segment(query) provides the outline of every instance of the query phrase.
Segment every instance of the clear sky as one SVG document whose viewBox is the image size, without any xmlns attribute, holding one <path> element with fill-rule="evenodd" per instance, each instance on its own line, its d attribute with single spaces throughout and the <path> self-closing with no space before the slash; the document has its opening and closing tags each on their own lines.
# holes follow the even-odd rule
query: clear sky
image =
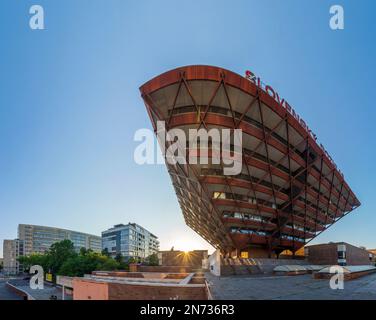
<svg viewBox="0 0 376 320">
<path fill-rule="evenodd" d="M 97 234 L 117 223 L 136 222 L 159 236 L 162 250 L 174 245 L 176 249 L 211 248 L 208 244 L 186 226 L 166 169 L 164 165 L 140 166 L 133 162 L 133 151 L 137 144 L 133 140 L 135 129 L 152 128 L 138 89 L 140 85 L 160 73 L 179 66 L 193 64 L 217 65 L 244 75 L 245 69 L 252 69 L 289 101 L 314 131 L 345 175 L 347 181 L 362 203 L 361 207 L 318 237 L 315 242 L 343 240 L 358 245 L 376 247 L 375 165 L 376 117 L 375 105 L 376 31 L 374 20 L 376 6 L 374 1 L 217 1 L 153 1 L 87 0 L 44 1 L 2 0 L 0 6 L 0 240 L 16 237 L 18 223 L 49 225 Z M 334 31 L 329 28 L 329 7 L 334 4 L 342 4 L 345 11 L 345 30 Z M 34 4 L 43 5 L 45 13 L 45 30 L 30 30 L 29 25 L 29 7 Z"/>
</svg>

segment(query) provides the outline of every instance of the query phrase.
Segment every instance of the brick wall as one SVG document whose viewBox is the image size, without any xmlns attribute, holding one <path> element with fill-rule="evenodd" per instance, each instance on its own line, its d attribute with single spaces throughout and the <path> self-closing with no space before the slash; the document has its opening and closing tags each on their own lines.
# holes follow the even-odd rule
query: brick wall
<svg viewBox="0 0 376 320">
<path fill-rule="evenodd" d="M 338 260 L 337 262 L 338 257 L 337 252 L 337 245 L 338 244 L 335 243 L 331 244 L 326 244 L 309 246 L 308 249 L 308 262 L 311 264 L 333 265 L 337 265 Z"/>
<path fill-rule="evenodd" d="M 365 250 L 346 243 L 329 243 L 327 244 L 314 245 L 308 247 L 308 262 L 311 264 L 334 265 L 338 264 L 338 255 L 337 250 L 338 244 L 342 244 L 346 245 L 346 265 L 369 265 L 372 263 L 369 259 L 369 253 Z"/>
<path fill-rule="evenodd" d="M 137 272 L 138 270 L 138 264 L 134 263 L 130 263 L 132 264 L 129 264 L 129 271 L 132 272 Z"/>
<path fill-rule="evenodd" d="M 185 285 L 177 286 L 165 284 L 160 285 L 154 284 L 139 284 L 107 283 L 80 278 L 75 278 L 73 281 L 74 290 L 73 297 L 74 300 L 166 300 L 175 299 L 180 300 L 184 299 L 191 300 L 207 300 L 207 292 L 204 284 L 194 285 Z"/>
<path fill-rule="evenodd" d="M 368 265 L 372 264 L 372 261 L 370 261 L 369 256 L 369 252 L 366 250 L 353 246 L 349 244 L 346 244 L 346 255 L 347 265 Z"/>
<path fill-rule="evenodd" d="M 189 283 L 192 284 L 205 284 L 205 276 L 197 276 L 195 275 L 191 280 Z"/>
<path fill-rule="evenodd" d="M 197 287 L 187 286 L 145 285 L 136 285 L 124 284 L 110 283 L 109 286 L 109 298 L 112 300 L 168 300 L 172 299 L 183 300 L 206 300 L 207 298 L 206 290 L 204 285 Z"/>
<path fill-rule="evenodd" d="M 73 281 L 73 300 L 109 300 L 109 290 L 108 283 L 92 281 L 87 279 L 79 278 L 75 278 Z"/>
</svg>

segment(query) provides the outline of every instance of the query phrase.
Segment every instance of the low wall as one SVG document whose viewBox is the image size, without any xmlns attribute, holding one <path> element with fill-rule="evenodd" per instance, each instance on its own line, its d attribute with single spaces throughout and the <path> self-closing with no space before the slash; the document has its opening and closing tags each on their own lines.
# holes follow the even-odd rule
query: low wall
<svg viewBox="0 0 376 320">
<path fill-rule="evenodd" d="M 74 278 L 73 281 L 73 300 L 109 300 L 109 294 L 108 283 L 92 281 L 88 280 Z"/>
<path fill-rule="evenodd" d="M 73 299 L 76 300 L 169 300 L 173 299 L 180 300 L 207 300 L 208 296 L 205 284 L 189 285 L 154 284 L 137 284 L 108 282 L 103 282 L 80 278 L 75 278 L 73 281 L 74 290 Z"/>
<path fill-rule="evenodd" d="M 172 299 L 179 300 L 207 300 L 206 289 L 204 285 L 190 286 L 176 286 L 154 285 L 126 285 L 111 283 L 109 286 L 109 295 L 111 300 L 158 300 L 168 300 Z"/>
<path fill-rule="evenodd" d="M 93 271 L 92 274 L 93 276 L 102 277 L 117 277 L 124 278 L 147 279 L 155 279 L 153 280 L 162 279 L 183 279 L 189 275 L 189 273 L 178 273 L 160 272 L 154 271 L 156 272 L 141 272 L 113 271 L 107 272 L 97 271 Z"/>
<path fill-rule="evenodd" d="M 345 273 L 344 274 L 344 280 L 351 280 L 365 276 L 370 274 L 376 272 L 376 270 L 367 270 L 365 271 Z M 317 272 L 313 274 L 313 278 L 316 279 L 331 279 L 337 273 L 323 273 Z"/>
<path fill-rule="evenodd" d="M 151 272 L 172 273 L 190 273 L 194 272 L 195 269 L 191 267 L 177 266 L 147 266 L 135 264 L 131 264 L 130 267 L 130 271 L 133 272 Z"/>
<path fill-rule="evenodd" d="M 136 272 L 118 271 L 94 271 L 93 270 L 92 275 L 101 276 L 119 277 L 136 278 L 144 278 L 144 275 L 140 272 Z"/>
<path fill-rule="evenodd" d="M 206 279 L 204 275 L 200 276 L 198 275 L 194 275 L 189 283 L 190 284 L 205 284 L 205 279 Z"/>
<path fill-rule="evenodd" d="M 303 275 L 308 273 L 308 270 L 300 270 L 298 271 L 289 271 L 285 272 L 279 271 L 273 272 L 274 275 L 283 276 L 292 276 Z"/>
</svg>

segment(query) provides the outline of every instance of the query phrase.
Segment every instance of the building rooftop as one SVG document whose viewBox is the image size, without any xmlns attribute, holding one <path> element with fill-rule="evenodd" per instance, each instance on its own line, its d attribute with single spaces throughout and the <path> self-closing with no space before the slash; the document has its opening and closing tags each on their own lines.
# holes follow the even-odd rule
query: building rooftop
<svg viewBox="0 0 376 320">
<path fill-rule="evenodd" d="M 50 229 L 59 230 L 67 232 L 79 233 L 85 235 L 89 236 L 94 237 L 100 238 L 100 236 L 88 233 L 82 232 L 80 231 L 67 229 L 58 227 L 44 226 L 40 225 L 26 224 L 19 224 L 18 226 L 19 228 L 23 226 L 28 226 L 36 228 Z"/>
<path fill-rule="evenodd" d="M 123 229 L 128 227 L 131 226 L 135 228 L 137 227 L 144 231 L 148 232 L 150 235 L 151 236 L 157 239 L 158 237 L 156 236 L 145 228 L 140 225 L 136 223 L 132 223 L 130 222 L 127 224 L 122 224 L 122 223 L 114 225 L 114 226 L 104 231 L 102 231 L 102 234 L 106 233 Z"/>
</svg>

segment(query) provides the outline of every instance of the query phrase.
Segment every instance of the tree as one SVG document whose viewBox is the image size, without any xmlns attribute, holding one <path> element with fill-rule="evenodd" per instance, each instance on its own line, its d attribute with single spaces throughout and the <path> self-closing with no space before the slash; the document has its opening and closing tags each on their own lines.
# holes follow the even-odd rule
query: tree
<svg viewBox="0 0 376 320">
<path fill-rule="evenodd" d="M 124 261 L 123 257 L 121 253 L 117 253 L 119 254 L 116 254 L 115 259 L 118 263 L 120 263 Z"/>
<path fill-rule="evenodd" d="M 138 262 L 137 259 L 138 258 L 132 257 L 130 257 L 127 262 L 129 263 L 127 264 L 136 263 Z"/>
<path fill-rule="evenodd" d="M 122 269 L 120 264 L 116 261 L 113 259 L 109 258 L 105 260 L 100 267 L 100 270 L 105 271 L 111 271 L 115 270 Z"/>
<path fill-rule="evenodd" d="M 92 249 L 87 249 L 83 247 L 81 247 L 80 250 L 79 254 L 84 256 L 90 254 L 94 252 Z"/>
<path fill-rule="evenodd" d="M 71 258 L 73 258 L 78 255 L 77 254 L 74 249 L 74 245 L 72 241 L 68 240 L 64 240 L 53 244 L 50 248 L 47 255 L 49 256 L 49 269 L 51 273 L 56 274 L 59 270 L 65 261 L 66 261 Z"/>
<path fill-rule="evenodd" d="M 81 251 L 79 255 L 70 258 L 64 262 L 58 272 L 59 275 L 74 276 L 82 276 L 85 274 L 89 274 L 93 271 L 97 270 L 108 271 L 116 270 L 121 268 L 121 264 L 114 259 L 101 254 L 90 251 L 85 252 Z"/>
<path fill-rule="evenodd" d="M 29 256 L 20 256 L 18 259 L 19 263 L 23 268 L 24 271 L 29 271 L 30 267 L 34 265 L 38 265 L 42 266 L 45 271 L 49 268 L 49 257 L 48 255 L 38 254 L 32 254 Z"/>
<path fill-rule="evenodd" d="M 66 260 L 61 266 L 59 269 L 58 273 L 59 275 L 70 276 L 83 276 L 84 272 L 82 264 L 79 258 L 79 256 L 74 256 L 76 257 L 71 257 Z"/>
<path fill-rule="evenodd" d="M 101 253 L 102 253 L 102 255 L 109 257 L 110 257 L 110 252 L 109 254 L 108 248 L 104 248 L 106 249 L 103 249 Z"/>
<path fill-rule="evenodd" d="M 159 262 L 158 255 L 155 253 L 147 257 L 146 261 L 148 265 L 153 266 L 158 266 L 159 264 Z"/>
<path fill-rule="evenodd" d="M 113 270 L 126 269 L 128 265 L 123 261 L 123 257 L 119 255 L 116 260 L 104 254 L 97 253 L 90 249 L 81 248 L 78 254 L 75 252 L 73 243 L 69 240 L 63 240 L 52 245 L 49 251 L 44 254 L 33 254 L 29 256 L 22 256 L 17 259 L 26 271 L 33 265 L 41 265 L 46 272 L 50 272 L 55 275 L 74 276 L 82 276 L 85 274 L 89 274 L 93 271 L 98 270 L 109 271 Z"/>
</svg>

